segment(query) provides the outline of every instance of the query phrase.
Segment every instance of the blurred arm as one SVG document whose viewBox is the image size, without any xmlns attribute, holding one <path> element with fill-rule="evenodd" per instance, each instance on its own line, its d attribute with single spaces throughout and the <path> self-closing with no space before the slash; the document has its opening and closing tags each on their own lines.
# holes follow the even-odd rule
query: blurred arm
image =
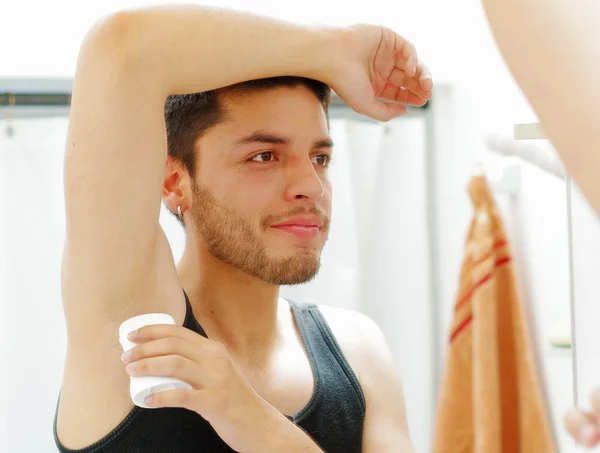
<svg viewBox="0 0 600 453">
<path fill-rule="evenodd" d="M 551 140 L 567 169 L 590 202 L 596 212 L 600 212 L 600 2 L 592 0 L 483 0 L 483 5 L 499 48 L 515 78 L 538 116 L 547 137 Z"/>
</svg>

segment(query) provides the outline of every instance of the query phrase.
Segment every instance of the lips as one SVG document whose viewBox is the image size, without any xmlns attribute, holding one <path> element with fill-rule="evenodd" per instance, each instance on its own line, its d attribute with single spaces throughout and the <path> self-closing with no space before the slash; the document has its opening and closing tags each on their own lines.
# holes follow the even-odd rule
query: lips
<svg viewBox="0 0 600 453">
<path fill-rule="evenodd" d="M 315 227 L 320 228 L 323 226 L 323 222 L 321 218 L 314 216 L 310 217 L 296 217 L 288 219 L 274 226 L 275 227 L 299 226 L 308 227 Z"/>
<path fill-rule="evenodd" d="M 318 217 L 297 217 L 295 218 L 291 218 L 279 224 L 272 226 L 277 230 L 295 235 L 297 237 L 303 239 L 308 239 L 315 238 L 323 225 L 323 221 Z"/>
</svg>

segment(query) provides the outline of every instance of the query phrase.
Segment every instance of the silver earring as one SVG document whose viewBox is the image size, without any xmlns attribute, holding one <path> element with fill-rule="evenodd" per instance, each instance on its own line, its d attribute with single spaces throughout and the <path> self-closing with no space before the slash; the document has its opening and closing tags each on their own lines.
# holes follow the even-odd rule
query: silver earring
<svg viewBox="0 0 600 453">
<path fill-rule="evenodd" d="M 179 204 L 177 207 L 177 211 L 179 219 L 183 221 L 183 215 L 181 210 L 181 206 Z"/>
</svg>

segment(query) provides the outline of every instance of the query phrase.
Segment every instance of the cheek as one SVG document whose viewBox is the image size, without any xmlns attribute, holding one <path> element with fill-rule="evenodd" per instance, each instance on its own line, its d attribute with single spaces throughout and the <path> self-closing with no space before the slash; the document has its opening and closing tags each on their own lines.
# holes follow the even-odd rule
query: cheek
<svg viewBox="0 0 600 453">
<path fill-rule="evenodd" d="M 234 194 L 238 197 L 250 203 L 258 204 L 272 200 L 274 196 L 281 188 L 281 176 L 273 172 L 240 170 L 235 172 L 235 177 L 231 178 L 228 182 L 227 192 L 232 195 Z"/>
<path fill-rule="evenodd" d="M 266 178 L 239 178 L 232 182 L 226 190 L 229 197 L 234 197 L 239 200 L 245 205 L 260 205 L 267 202 L 272 199 L 276 191 L 275 185 Z"/>
<path fill-rule="evenodd" d="M 261 181 L 254 181 L 246 179 L 237 179 L 226 185 L 221 184 L 221 191 L 219 197 L 228 209 L 254 224 L 260 221 L 264 213 L 268 213 L 272 204 L 275 191 L 264 179 Z"/>
</svg>

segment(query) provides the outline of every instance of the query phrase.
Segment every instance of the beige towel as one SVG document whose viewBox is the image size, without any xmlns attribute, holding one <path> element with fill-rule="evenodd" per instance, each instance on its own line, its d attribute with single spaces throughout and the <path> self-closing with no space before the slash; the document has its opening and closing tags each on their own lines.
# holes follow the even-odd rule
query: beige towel
<svg viewBox="0 0 600 453">
<path fill-rule="evenodd" d="M 531 335 L 526 323 L 525 312 L 520 299 L 511 254 L 504 227 L 492 195 L 484 176 L 474 176 L 469 185 L 469 192 L 474 208 L 474 215 L 468 233 L 451 331 L 445 374 L 441 383 L 433 445 L 433 453 L 555 453 L 556 449 L 543 390 L 540 382 Z"/>
</svg>

